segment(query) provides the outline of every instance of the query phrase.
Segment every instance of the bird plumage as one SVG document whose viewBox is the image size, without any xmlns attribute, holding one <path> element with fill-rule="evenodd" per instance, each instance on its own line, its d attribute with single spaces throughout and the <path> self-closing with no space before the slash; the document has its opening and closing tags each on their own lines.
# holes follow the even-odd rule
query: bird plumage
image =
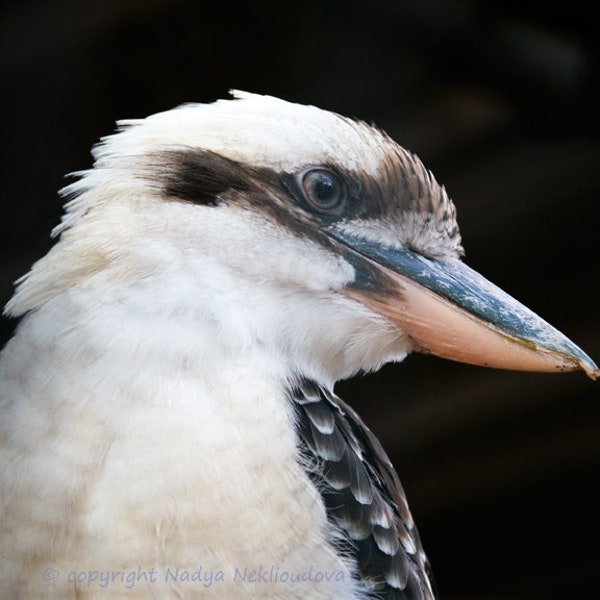
<svg viewBox="0 0 600 600">
<path fill-rule="evenodd" d="M 300 381 L 292 390 L 291 397 L 296 407 L 300 451 L 306 462 L 308 474 L 321 492 L 330 520 L 342 535 L 336 543 L 341 551 L 356 559 L 358 571 L 368 590 L 380 598 L 433 598 L 429 565 L 424 552 L 399 479 L 381 444 L 353 410 L 338 397 L 310 381 Z"/>
<path fill-rule="evenodd" d="M 322 110 L 236 91 L 236 99 L 184 107 L 128 123 L 94 149 L 95 165 L 63 191 L 69 199 L 54 248 L 20 282 L 6 313 L 23 318 L 0 363 L 2 528 L 2 597 L 95 598 L 110 592 L 115 597 L 190 597 L 210 593 L 219 598 L 433 599 L 425 558 L 398 479 L 380 445 L 356 414 L 332 393 L 335 381 L 404 357 L 415 348 L 453 357 L 461 328 L 482 338 L 478 348 L 496 339 L 495 349 L 480 360 L 476 351 L 463 350 L 458 359 L 506 366 L 549 370 L 581 368 L 596 374 L 589 358 L 549 326 L 461 266 L 461 243 L 452 202 L 419 160 L 375 128 Z M 478 284 L 509 319 L 490 325 L 489 309 L 473 291 Z M 124 580 L 136 567 L 147 573 L 156 568 L 156 581 L 142 578 L 129 588 Z M 219 574 L 206 586 L 190 573 Z M 90 573 L 112 574 L 112 581 L 103 586 Z M 450 269 L 452 280 L 427 276 Z M 469 292 L 460 289 L 460 276 L 469 277 Z M 437 324 L 457 320 L 447 327 L 437 336 Z M 437 283 L 459 290 L 447 295 Z M 280 574 L 297 574 L 293 583 Z"/>
</svg>

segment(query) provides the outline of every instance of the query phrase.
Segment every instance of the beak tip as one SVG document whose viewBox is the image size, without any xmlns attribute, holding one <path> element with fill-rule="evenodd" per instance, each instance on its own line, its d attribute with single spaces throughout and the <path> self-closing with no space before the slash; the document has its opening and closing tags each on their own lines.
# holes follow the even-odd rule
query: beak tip
<svg viewBox="0 0 600 600">
<path fill-rule="evenodd" d="M 568 371 L 572 372 L 576 371 L 580 371 L 586 374 L 590 379 L 595 380 L 600 378 L 600 369 L 590 357 L 578 347 L 566 338 L 564 338 L 565 344 L 560 350 L 556 349 L 550 351 L 550 356 L 552 353 L 557 361 L 558 370 L 563 372 Z M 544 348 L 539 346 L 535 349 L 544 353 Z"/>
<path fill-rule="evenodd" d="M 584 353 L 580 351 L 575 355 L 571 355 L 569 358 L 569 363 L 566 370 L 571 371 L 581 371 L 587 375 L 591 380 L 597 380 L 600 376 L 600 368 L 595 364 L 593 360 Z"/>
<path fill-rule="evenodd" d="M 588 364 L 581 364 L 582 368 L 589 378 L 593 380 L 597 380 L 600 376 L 600 370 L 593 362 Z"/>
</svg>

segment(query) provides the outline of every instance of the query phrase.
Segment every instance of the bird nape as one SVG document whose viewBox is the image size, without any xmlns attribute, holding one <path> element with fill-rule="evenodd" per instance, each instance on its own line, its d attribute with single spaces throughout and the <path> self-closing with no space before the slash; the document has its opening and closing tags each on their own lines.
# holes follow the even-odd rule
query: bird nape
<svg viewBox="0 0 600 600">
<path fill-rule="evenodd" d="M 332 392 L 335 381 L 403 359 L 411 350 L 490 367 L 554 372 L 581 369 L 594 379 L 600 372 L 587 355 L 555 329 L 464 264 L 453 202 L 420 161 L 376 128 L 320 109 L 235 91 L 235 99 L 188 105 L 140 120 L 125 121 L 93 150 L 95 165 L 62 191 L 69 199 L 54 248 L 21 279 L 5 313 L 23 319 L 1 355 L 1 598 L 195 598 L 428 599 L 434 598 L 428 565 L 398 477 L 380 444 L 356 413 Z"/>
</svg>

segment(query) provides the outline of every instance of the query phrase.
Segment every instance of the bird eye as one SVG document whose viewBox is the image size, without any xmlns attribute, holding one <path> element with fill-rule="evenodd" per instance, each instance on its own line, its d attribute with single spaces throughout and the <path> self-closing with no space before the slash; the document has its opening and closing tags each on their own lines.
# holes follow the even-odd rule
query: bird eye
<svg viewBox="0 0 600 600">
<path fill-rule="evenodd" d="M 312 207 L 321 212 L 330 214 L 338 212 L 343 205 L 345 198 L 345 191 L 341 178 L 334 172 L 324 168 L 313 168 L 301 174 L 301 183 L 303 192 L 307 201 Z"/>
</svg>

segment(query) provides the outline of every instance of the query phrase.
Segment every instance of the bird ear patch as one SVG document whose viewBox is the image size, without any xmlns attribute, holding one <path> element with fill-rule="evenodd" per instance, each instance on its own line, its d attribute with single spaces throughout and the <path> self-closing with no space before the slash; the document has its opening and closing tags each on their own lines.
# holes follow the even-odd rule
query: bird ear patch
<svg viewBox="0 0 600 600">
<path fill-rule="evenodd" d="M 171 150 L 164 150 L 156 155 L 157 162 L 153 177 L 157 174 L 162 193 L 167 197 L 174 198 L 195 204 L 213 206 L 219 204 L 222 195 L 229 190 L 247 191 L 249 187 L 249 179 L 245 168 L 237 162 L 210 151 L 193 148 L 182 148 Z"/>
</svg>

